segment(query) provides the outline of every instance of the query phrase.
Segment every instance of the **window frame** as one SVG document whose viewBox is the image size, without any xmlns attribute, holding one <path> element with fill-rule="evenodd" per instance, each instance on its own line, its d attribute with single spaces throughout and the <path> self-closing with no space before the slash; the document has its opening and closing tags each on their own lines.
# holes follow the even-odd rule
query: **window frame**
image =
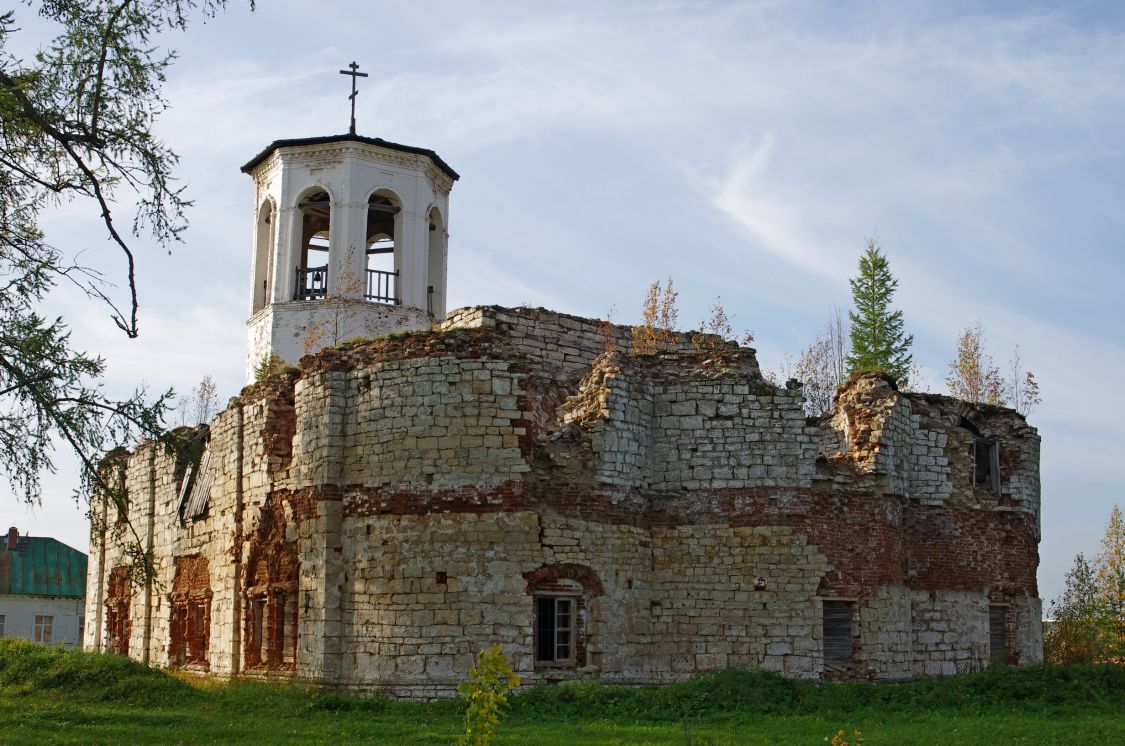
<svg viewBox="0 0 1125 746">
<path fill-rule="evenodd" d="M 53 634 L 54 614 L 34 614 L 34 629 L 33 636 L 34 642 L 44 644 L 53 644 Z"/>
<path fill-rule="evenodd" d="M 581 595 L 577 590 L 573 593 L 544 591 L 535 593 L 534 598 L 535 604 L 534 637 L 535 665 L 542 667 L 577 667 L 578 627 L 578 619 Z M 554 638 L 551 645 L 553 657 L 549 659 L 540 657 L 543 628 L 542 608 L 547 603 L 551 605 L 553 622 L 550 632 Z M 566 603 L 569 608 L 566 614 L 569 623 L 566 628 L 560 629 L 558 625 L 560 603 Z M 559 655 L 560 645 L 565 645 L 569 650 L 564 658 Z M 566 643 L 559 643 L 559 633 L 566 633 L 569 639 Z"/>
<path fill-rule="evenodd" d="M 0 637 L 4 637 L 6 628 L 6 614 L 0 614 Z"/>
</svg>

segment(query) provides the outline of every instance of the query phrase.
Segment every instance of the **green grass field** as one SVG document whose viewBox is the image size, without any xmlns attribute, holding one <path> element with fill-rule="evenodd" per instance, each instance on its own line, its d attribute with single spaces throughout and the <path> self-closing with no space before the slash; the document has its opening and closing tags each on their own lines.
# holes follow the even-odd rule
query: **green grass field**
<svg viewBox="0 0 1125 746">
<path fill-rule="evenodd" d="M 590 684 L 541 686 L 515 697 L 495 740 L 496 744 L 826 744 L 839 729 L 862 731 L 864 744 L 1125 744 L 1125 667 L 1099 667 L 997 669 L 966 677 L 890 685 L 846 684 L 815 685 L 761 672 L 723 671 L 669 687 L 617 688 Z M 460 733 L 462 710 L 459 702 L 409 703 L 321 694 L 297 684 L 192 682 L 121 658 L 38 647 L 15 640 L 0 640 L 0 742 L 21 744 L 174 743 L 242 743 L 287 744 L 331 743 L 448 744 Z"/>
</svg>

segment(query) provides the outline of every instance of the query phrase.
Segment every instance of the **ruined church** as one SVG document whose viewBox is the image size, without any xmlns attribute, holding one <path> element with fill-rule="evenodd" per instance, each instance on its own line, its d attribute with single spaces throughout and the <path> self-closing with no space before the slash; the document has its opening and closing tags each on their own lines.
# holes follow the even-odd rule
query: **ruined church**
<svg viewBox="0 0 1125 746">
<path fill-rule="evenodd" d="M 350 134 L 274 142 L 242 167 L 255 185 L 246 386 L 198 435 L 203 447 L 190 458 L 144 443 L 120 461 L 130 521 L 155 559 L 156 578 L 134 581 L 115 507 L 94 500 L 84 645 L 159 665 L 221 676 L 292 677 L 341 690 L 404 697 L 450 696 L 481 648 L 497 642 L 525 684 L 582 678 L 612 683 L 666 683 L 725 666 L 764 669 L 809 679 L 901 680 L 1041 661 L 1041 606 L 1036 585 L 1040 531 L 1039 436 L 1015 411 L 903 391 L 878 375 L 855 377 L 840 389 L 832 413 L 806 418 L 800 388 L 766 382 L 752 349 L 714 338 L 655 352 L 636 348 L 630 328 L 542 309 L 487 307 L 446 310 L 449 198 L 458 174 L 433 151 Z"/>
</svg>

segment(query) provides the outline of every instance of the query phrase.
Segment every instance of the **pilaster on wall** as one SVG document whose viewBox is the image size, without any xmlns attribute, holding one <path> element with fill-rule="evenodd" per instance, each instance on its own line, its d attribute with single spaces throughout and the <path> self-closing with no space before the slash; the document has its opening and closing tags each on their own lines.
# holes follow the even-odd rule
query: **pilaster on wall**
<svg viewBox="0 0 1125 746">
<path fill-rule="evenodd" d="M 340 677 L 342 621 L 341 597 L 343 589 L 342 526 L 343 507 L 341 486 L 346 443 L 345 420 L 347 401 L 347 372 L 333 372 L 325 375 L 323 382 L 323 456 L 320 468 L 323 479 L 315 482 L 326 486 L 317 489 L 315 514 L 311 519 L 302 521 L 298 545 L 300 555 L 299 604 L 299 640 L 297 656 L 297 672 L 300 677 L 325 682 L 335 682 Z"/>
</svg>

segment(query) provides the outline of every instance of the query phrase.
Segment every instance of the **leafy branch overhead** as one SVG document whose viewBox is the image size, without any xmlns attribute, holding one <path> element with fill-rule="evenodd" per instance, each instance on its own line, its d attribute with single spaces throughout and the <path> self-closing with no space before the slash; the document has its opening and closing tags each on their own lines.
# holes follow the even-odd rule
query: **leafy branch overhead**
<svg viewBox="0 0 1125 746">
<path fill-rule="evenodd" d="M 171 391 L 150 400 L 141 389 L 122 401 L 108 395 L 103 387 L 104 360 L 73 348 L 64 319 L 50 318 L 38 309 L 53 287 L 64 282 L 78 286 L 95 304 L 104 305 L 116 326 L 131 338 L 138 336 L 139 295 L 136 280 L 136 254 L 130 241 L 147 232 L 159 246 L 178 240 L 186 226 L 185 209 L 191 205 L 173 177 L 178 156 L 153 133 L 154 118 L 168 106 L 161 92 L 174 53 L 153 43 L 161 31 L 186 29 L 189 13 L 212 16 L 226 0 L 45 0 L 36 7 L 40 18 L 57 33 L 30 59 L 19 58 L 10 51 L 15 35 L 22 33 L 15 9 L 0 14 L 0 464 L 14 488 L 28 504 L 40 501 L 40 474 L 55 469 L 54 446 L 57 442 L 74 451 L 80 463 L 80 493 L 95 488 L 117 504 L 118 514 L 128 515 L 127 494 L 99 467 L 104 453 L 160 434 Z M 118 269 L 81 266 L 66 257 L 77 254 L 49 244 L 39 223 L 45 208 L 68 202 L 88 205 L 124 261 Z M 122 195 L 137 205 L 124 229 L 114 209 Z M 112 298 L 108 278 L 119 279 L 126 290 L 124 300 Z"/>
</svg>

